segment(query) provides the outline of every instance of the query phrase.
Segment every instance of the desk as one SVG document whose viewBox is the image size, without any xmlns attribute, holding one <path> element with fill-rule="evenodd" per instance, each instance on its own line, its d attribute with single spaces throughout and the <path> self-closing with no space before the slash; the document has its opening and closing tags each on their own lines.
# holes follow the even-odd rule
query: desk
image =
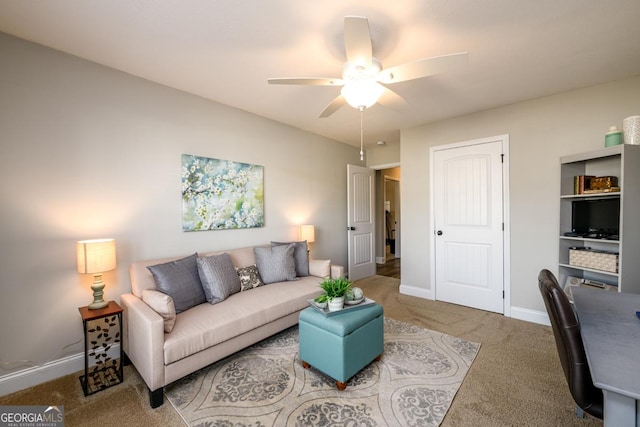
<svg viewBox="0 0 640 427">
<path fill-rule="evenodd" d="M 640 321 L 634 313 L 640 310 L 640 295 L 624 293 L 616 293 L 577 287 L 572 290 L 577 315 L 580 323 L 581 333 L 594 385 L 604 391 L 604 424 L 609 427 L 640 426 L 640 365 Z"/>
</svg>

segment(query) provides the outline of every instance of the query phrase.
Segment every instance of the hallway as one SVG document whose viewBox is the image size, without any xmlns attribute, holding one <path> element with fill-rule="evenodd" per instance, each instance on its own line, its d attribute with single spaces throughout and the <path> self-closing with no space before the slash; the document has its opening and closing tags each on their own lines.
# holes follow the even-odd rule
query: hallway
<svg viewBox="0 0 640 427">
<path fill-rule="evenodd" d="M 400 280 L 400 265 L 401 259 L 393 257 L 387 257 L 386 264 L 377 264 L 376 273 L 378 275 L 396 278 Z"/>
</svg>

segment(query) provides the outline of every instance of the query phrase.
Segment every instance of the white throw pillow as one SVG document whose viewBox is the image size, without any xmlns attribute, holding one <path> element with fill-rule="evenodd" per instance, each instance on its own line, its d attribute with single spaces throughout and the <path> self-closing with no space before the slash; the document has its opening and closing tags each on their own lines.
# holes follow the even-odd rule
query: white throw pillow
<svg viewBox="0 0 640 427">
<path fill-rule="evenodd" d="M 331 276 L 331 260 L 317 260 L 309 259 L 309 274 L 317 277 L 326 278 Z"/>
<path fill-rule="evenodd" d="M 158 291 L 145 289 L 142 294 L 142 300 L 164 319 L 164 330 L 166 333 L 170 333 L 175 325 L 176 317 L 176 312 L 173 299 L 168 295 Z"/>
</svg>

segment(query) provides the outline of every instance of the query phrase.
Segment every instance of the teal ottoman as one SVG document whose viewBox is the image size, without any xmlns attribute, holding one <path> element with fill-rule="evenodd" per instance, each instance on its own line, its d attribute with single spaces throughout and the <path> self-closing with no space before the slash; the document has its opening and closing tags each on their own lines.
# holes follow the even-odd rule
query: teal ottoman
<svg viewBox="0 0 640 427">
<path fill-rule="evenodd" d="M 312 366 L 322 372 L 336 380 L 338 389 L 343 390 L 346 386 L 346 381 L 374 360 L 379 360 L 384 350 L 384 332 L 383 309 L 378 303 L 361 308 L 348 310 L 331 316 L 326 316 L 313 307 L 309 307 L 301 312 L 299 316 L 299 357 L 305 369 Z"/>
</svg>

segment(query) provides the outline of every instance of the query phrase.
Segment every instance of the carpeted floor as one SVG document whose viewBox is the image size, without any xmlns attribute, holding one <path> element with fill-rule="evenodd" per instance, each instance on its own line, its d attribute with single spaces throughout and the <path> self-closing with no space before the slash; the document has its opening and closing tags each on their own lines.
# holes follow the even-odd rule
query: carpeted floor
<svg viewBox="0 0 640 427">
<path fill-rule="evenodd" d="M 602 426 L 602 422 L 587 415 L 582 419 L 575 418 L 575 405 L 569 393 L 556 351 L 553 335 L 550 328 L 474 309 L 402 295 L 398 294 L 399 280 L 379 275 L 357 282 L 368 297 L 382 304 L 387 317 L 482 344 L 480 350 L 441 425 L 452 426 Z M 0 405 L 65 405 L 65 427 L 115 426 L 119 427 L 138 426 L 183 426 L 184 422 L 168 402 L 153 411 L 149 406 L 147 390 L 133 367 L 125 367 L 125 383 L 85 398 L 82 394 L 77 375 L 72 375 L 0 398 Z"/>
<path fill-rule="evenodd" d="M 298 327 L 294 326 L 259 343 L 196 372 L 168 386 L 165 390 L 168 399 L 191 426 L 219 425 L 247 426 L 251 425 L 270 426 L 406 426 L 411 425 L 438 426 L 445 415 L 479 348 L 479 344 L 387 318 L 384 321 L 384 353 L 381 360 L 371 363 L 348 381 L 346 390 L 339 390 L 334 380 L 313 368 L 304 369 L 298 357 Z"/>
</svg>

